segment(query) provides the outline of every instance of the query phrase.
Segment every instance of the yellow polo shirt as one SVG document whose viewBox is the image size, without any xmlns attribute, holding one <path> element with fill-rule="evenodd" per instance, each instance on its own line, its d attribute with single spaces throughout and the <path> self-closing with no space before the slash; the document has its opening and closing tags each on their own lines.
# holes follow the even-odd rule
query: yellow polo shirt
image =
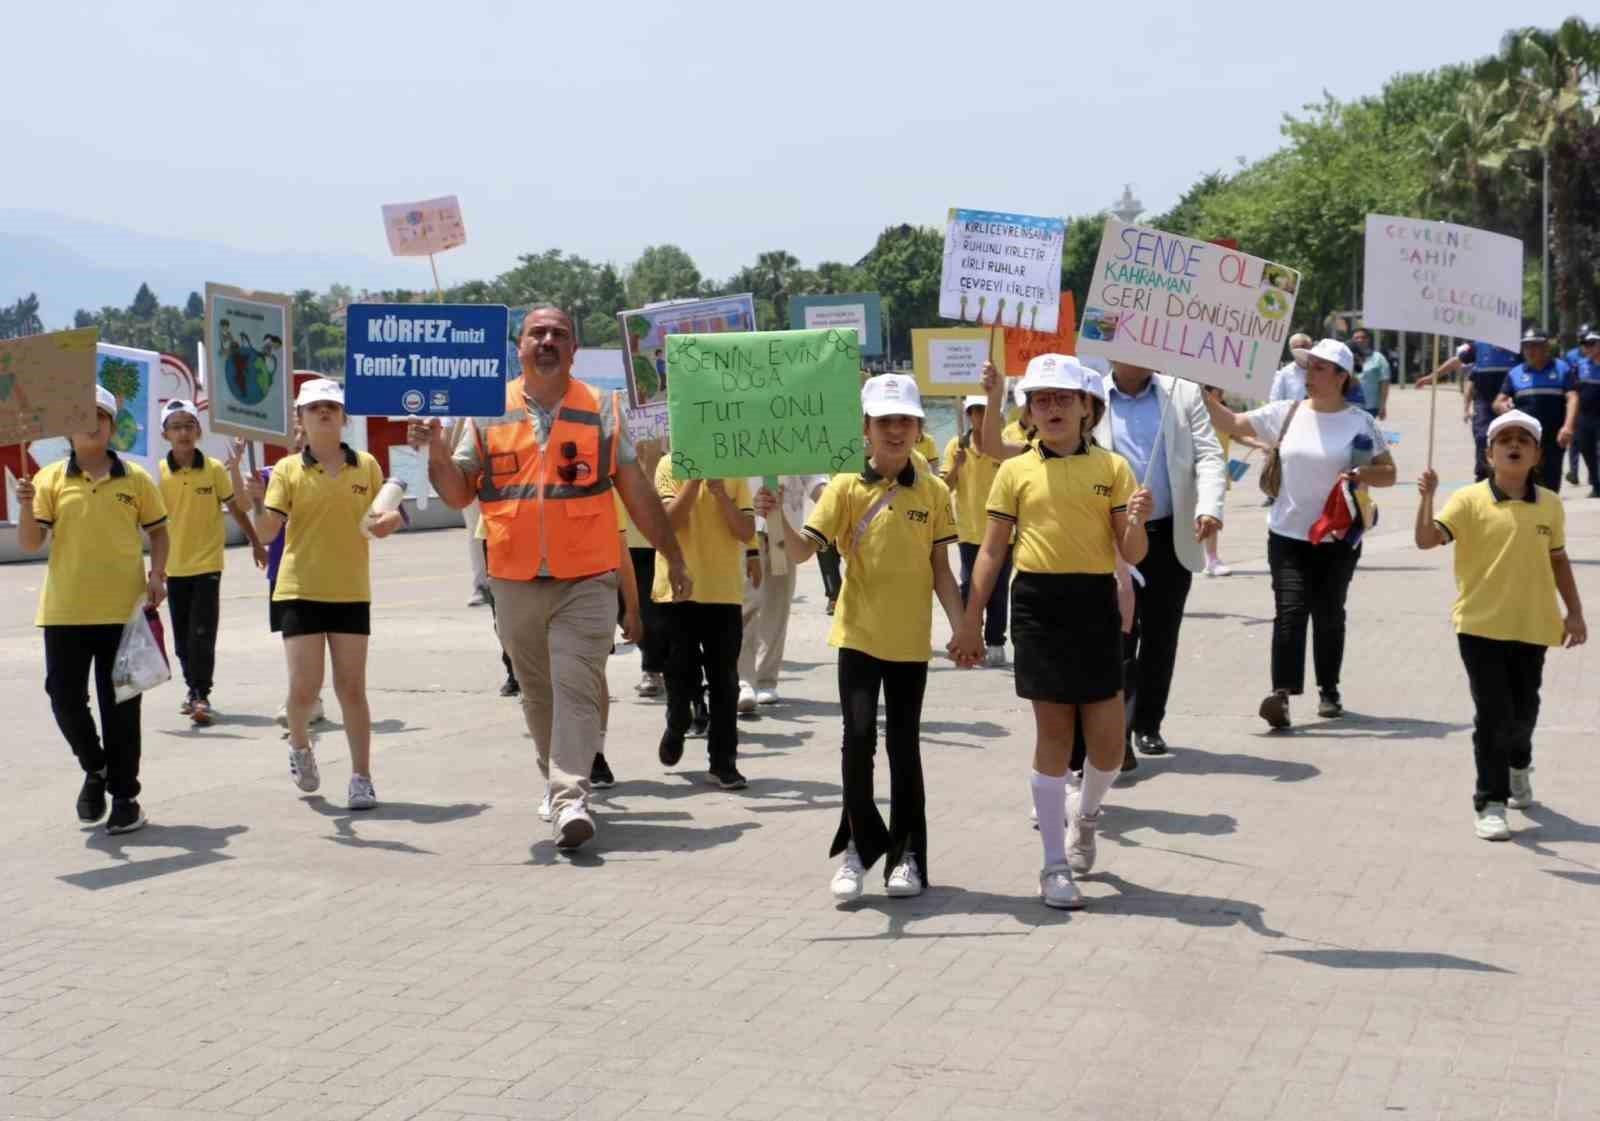
<svg viewBox="0 0 1600 1121">
<path fill-rule="evenodd" d="M 937 447 L 931 436 L 924 430 L 922 435 L 913 448 L 929 466 L 930 473 L 935 470 L 938 454 Z"/>
<path fill-rule="evenodd" d="M 993 482 L 1002 462 L 969 445 L 966 449 L 965 461 L 958 474 L 952 491 L 959 539 L 962 543 L 978 545 L 982 543 L 987 524 L 986 505 Z M 944 454 L 942 474 L 945 480 L 949 479 L 954 466 L 955 455 L 960 447 L 960 436 L 950 439 Z"/>
<path fill-rule="evenodd" d="M 299 599 L 336 603 L 370 602 L 369 541 L 358 528 L 384 481 L 375 457 L 341 444 L 344 461 L 336 474 L 330 474 L 308 451 L 283 457 L 273 469 L 264 505 L 287 519 L 286 540 L 273 598 L 278 601 Z"/>
<path fill-rule="evenodd" d="M 742 604 L 745 584 L 745 557 L 756 549 L 753 541 L 740 541 L 731 533 L 716 498 L 703 483 L 689 514 L 687 528 L 678 530 L 677 535 L 693 585 L 692 603 Z M 671 457 L 663 456 L 657 467 L 655 485 L 664 503 L 674 499 L 684 482 L 671 477 Z M 658 552 L 651 598 L 657 603 L 672 603 L 673 597 L 666 558 Z M 739 511 L 753 514 L 753 500 L 746 478 L 723 480 L 728 494 Z"/>
<path fill-rule="evenodd" d="M 620 528 L 626 538 L 627 548 L 632 549 L 636 548 L 645 549 L 651 548 L 649 541 L 638 528 L 633 521 L 620 497 L 620 493 L 614 486 L 613 490 L 614 502 Z"/>
<path fill-rule="evenodd" d="M 225 530 L 224 505 L 233 499 L 234 493 L 229 473 L 222 463 L 196 450 L 192 464 L 178 466 L 172 452 L 163 458 L 159 466 L 161 495 L 169 516 L 170 551 L 168 575 L 182 577 L 222 572 L 224 565 Z"/>
<path fill-rule="evenodd" d="M 1002 442 L 1013 445 L 1025 445 L 1030 442 L 1029 437 L 1022 425 L 1020 419 L 1015 419 L 1006 424 L 1002 431 Z"/>
<path fill-rule="evenodd" d="M 1000 465 L 986 505 L 989 518 L 1016 526 L 1015 563 L 1018 572 L 1113 574 L 1117 557 L 1111 514 L 1124 510 L 1137 485 L 1126 459 L 1093 444 L 1083 444 L 1077 453 L 1061 457 L 1040 443 Z"/>
<path fill-rule="evenodd" d="M 112 454 L 109 476 L 93 481 L 78 468 L 75 455 L 42 469 L 34 478 L 34 519 L 51 530 L 51 551 L 35 618 L 36 626 L 125 625 L 135 607 L 145 596 L 147 583 L 141 531 L 162 527 L 167 515 L 158 487 L 142 467 Z"/>
<path fill-rule="evenodd" d="M 1454 568 L 1458 594 L 1452 613 L 1457 632 L 1486 638 L 1557 647 L 1565 632 L 1550 558 L 1564 549 L 1564 508 L 1558 494 L 1530 482 L 1529 497 L 1513 498 L 1499 491 L 1491 479 L 1455 491 L 1434 520 L 1455 544 Z"/>
<path fill-rule="evenodd" d="M 926 662 L 930 659 L 933 584 L 931 552 L 958 539 L 948 488 L 940 479 L 917 467 L 913 458 L 894 480 L 883 478 L 869 464 L 861 473 L 835 475 L 826 486 L 802 532 L 823 548 L 835 543 L 850 567 L 835 611 L 828 641 L 831 646 L 856 650 L 885 661 Z M 893 494 L 865 526 L 861 523 L 893 486 Z"/>
</svg>

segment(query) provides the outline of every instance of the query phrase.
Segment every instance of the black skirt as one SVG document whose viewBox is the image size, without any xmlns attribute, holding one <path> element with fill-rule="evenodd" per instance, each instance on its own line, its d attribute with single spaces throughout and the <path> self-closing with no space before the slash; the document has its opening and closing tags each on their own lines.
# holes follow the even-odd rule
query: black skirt
<svg viewBox="0 0 1600 1121">
<path fill-rule="evenodd" d="M 1017 694 L 1024 699 L 1061 704 L 1090 704 L 1115 697 L 1122 688 L 1122 638 L 1115 579 L 1111 574 L 1052 574 L 1017 572 L 1011 588 L 1012 636 L 1015 649 L 1015 680 Z"/>
<path fill-rule="evenodd" d="M 280 631 L 285 638 L 322 634 L 370 635 L 370 602 L 339 603 L 301 599 L 272 602 L 274 629 Z"/>
</svg>

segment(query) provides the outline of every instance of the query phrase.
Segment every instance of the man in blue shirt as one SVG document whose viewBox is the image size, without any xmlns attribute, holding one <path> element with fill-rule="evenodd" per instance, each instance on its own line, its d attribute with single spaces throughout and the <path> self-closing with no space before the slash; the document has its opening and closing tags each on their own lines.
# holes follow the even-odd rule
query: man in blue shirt
<svg viewBox="0 0 1600 1121">
<path fill-rule="evenodd" d="M 1352 335 L 1352 348 L 1362 363 L 1358 380 L 1362 396 L 1362 405 L 1368 413 L 1380 420 L 1386 419 L 1387 399 L 1390 390 L 1391 372 L 1387 358 L 1375 347 L 1370 332 L 1365 328 L 1358 328 Z"/>
<path fill-rule="evenodd" d="M 1552 355 L 1547 333 L 1541 328 L 1529 328 L 1522 340 L 1522 362 L 1508 373 L 1494 404 L 1497 414 L 1517 409 L 1537 418 L 1544 431 L 1542 453 L 1537 482 L 1556 493 L 1561 489 L 1563 451 L 1574 441 L 1579 400 L 1577 373 L 1564 361 Z"/>
<path fill-rule="evenodd" d="M 1579 407 L 1578 427 L 1576 445 L 1580 450 L 1587 469 L 1591 489 L 1590 497 L 1600 497 L 1600 333 L 1588 327 L 1580 340 L 1580 357 L 1577 364 Z"/>
<path fill-rule="evenodd" d="M 1519 364 L 1520 358 L 1515 352 L 1481 340 L 1463 345 L 1456 354 L 1464 370 L 1462 384 L 1464 419 L 1471 423 L 1475 444 L 1475 481 L 1483 481 L 1491 475 L 1486 456 L 1488 427 L 1496 415 L 1495 402 L 1511 368 Z"/>
</svg>

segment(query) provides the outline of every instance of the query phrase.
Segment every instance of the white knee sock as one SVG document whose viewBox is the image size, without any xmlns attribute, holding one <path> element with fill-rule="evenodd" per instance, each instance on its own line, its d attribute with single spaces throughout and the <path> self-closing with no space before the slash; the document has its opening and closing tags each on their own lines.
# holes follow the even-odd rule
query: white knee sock
<svg viewBox="0 0 1600 1121">
<path fill-rule="evenodd" d="M 1065 800 L 1066 776 L 1048 776 L 1034 771 L 1031 777 L 1031 792 L 1037 816 L 1039 832 L 1043 847 L 1045 865 L 1066 863 L 1065 842 Z"/>
<path fill-rule="evenodd" d="M 1092 817 L 1099 812 L 1104 797 L 1120 773 L 1120 766 L 1109 770 L 1101 770 L 1086 759 L 1083 773 L 1080 812 L 1084 815 Z"/>
</svg>

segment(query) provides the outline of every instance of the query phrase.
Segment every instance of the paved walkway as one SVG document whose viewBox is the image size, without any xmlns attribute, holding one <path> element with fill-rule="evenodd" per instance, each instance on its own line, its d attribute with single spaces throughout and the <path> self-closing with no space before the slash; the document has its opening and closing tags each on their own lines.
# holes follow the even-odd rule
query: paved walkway
<svg viewBox="0 0 1600 1121">
<path fill-rule="evenodd" d="M 633 699 L 637 655 L 616 658 L 610 757 L 622 783 L 599 800 L 599 841 L 577 861 L 558 857 L 535 814 L 536 774 L 516 703 L 495 696 L 500 674 L 486 611 L 466 609 L 466 540 L 455 530 L 379 543 L 372 673 L 379 811 L 357 816 L 341 808 L 348 761 L 337 733 L 321 741 L 326 798 L 297 795 L 272 716 L 284 690 L 281 651 L 265 628 L 264 583 L 229 550 L 217 703 L 227 717 L 205 732 L 187 730 L 171 685 L 146 702 L 144 775 L 151 828 L 119 840 L 74 823 L 77 771 L 50 718 L 32 612 L 42 567 L 0 569 L 0 665 L 8 779 L 0 793 L 0 1118 L 233 1119 L 697 1118 L 999 1121 L 1028 1118 L 1600 1118 L 1600 761 L 1596 647 L 1551 654 L 1537 752 L 1539 805 L 1515 817 L 1515 843 L 1489 846 L 1471 833 L 1470 704 L 1449 625 L 1449 555 L 1409 546 L 1414 488 L 1390 491 L 1353 591 L 1344 721 L 1318 722 L 1302 702 L 1292 736 L 1268 736 L 1254 711 L 1265 686 L 1271 608 L 1255 470 L 1232 495 L 1224 549 L 1237 574 L 1195 584 L 1166 733 L 1177 750 L 1113 792 L 1087 911 L 1067 916 L 1035 901 L 1039 847 L 1028 821 L 1029 723 L 1006 671 L 963 672 L 935 662 L 923 726 L 935 886 L 920 899 L 830 905 L 826 850 L 838 813 L 838 715 L 815 568 L 803 571 L 781 707 L 740 727 L 749 791 L 728 795 L 701 784 L 695 740 L 680 770 L 665 773 L 654 758 L 662 708 Z M 1600 502 L 1568 494 L 1570 544 L 1593 619 L 1600 614 Z M 1413 477 L 1426 449 L 1426 395 L 1396 397 L 1402 476 Z M 1447 485 L 1470 480 L 1470 443 L 1442 397 L 1439 455 Z"/>
</svg>

